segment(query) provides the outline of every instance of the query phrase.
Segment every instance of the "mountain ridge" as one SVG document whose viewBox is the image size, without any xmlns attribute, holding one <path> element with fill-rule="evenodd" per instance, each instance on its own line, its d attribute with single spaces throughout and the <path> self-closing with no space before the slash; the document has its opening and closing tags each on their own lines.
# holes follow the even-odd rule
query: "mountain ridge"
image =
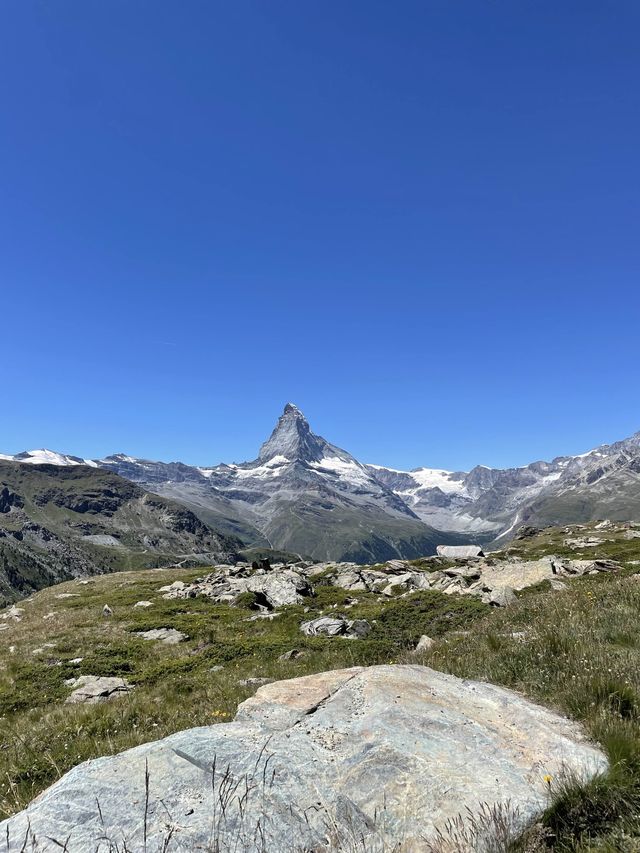
<svg viewBox="0 0 640 853">
<path fill-rule="evenodd" d="M 466 472 L 424 467 L 405 471 L 375 464 L 367 464 L 313 432 L 305 416 L 295 404 L 287 403 L 273 430 L 253 461 L 204 466 L 159 462 L 118 454 L 93 460 L 42 449 L 3 458 L 28 464 L 88 465 L 112 471 L 146 489 L 184 504 L 206 523 L 253 545 L 284 549 L 324 559 L 355 559 L 363 561 L 418 556 L 416 548 L 431 554 L 436 544 L 471 541 L 505 543 L 520 525 L 589 521 L 610 515 L 619 521 L 640 519 L 640 434 L 573 456 L 559 456 L 550 461 L 539 460 L 520 467 L 501 469 L 478 465 Z"/>
</svg>

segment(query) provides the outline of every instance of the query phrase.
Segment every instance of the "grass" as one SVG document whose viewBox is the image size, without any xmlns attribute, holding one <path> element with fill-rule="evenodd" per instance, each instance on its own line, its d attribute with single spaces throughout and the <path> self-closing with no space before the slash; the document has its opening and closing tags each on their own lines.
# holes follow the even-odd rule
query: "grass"
<svg viewBox="0 0 640 853">
<path fill-rule="evenodd" d="M 601 575 L 575 579 L 563 592 L 545 592 L 521 597 L 513 608 L 492 612 L 490 618 L 476 621 L 465 636 L 448 635 L 420 659 L 424 664 L 462 677 L 488 681 L 511 688 L 583 722 L 592 739 L 600 743 L 612 764 L 609 773 L 585 786 L 556 779 L 552 784 L 553 802 L 543 819 L 547 841 L 535 850 L 551 847 L 559 853 L 640 850 L 640 577 Z"/>
<path fill-rule="evenodd" d="M 586 785 L 552 779 L 549 808 L 538 824 L 516 840 L 509 813 L 491 816 L 490 810 L 477 816 L 476 824 L 452 825 L 440 849 L 470 833 L 497 834 L 496 853 L 533 853 L 552 849 L 560 853 L 640 853 L 640 580 L 632 563 L 616 575 L 604 574 L 571 579 L 564 591 L 551 591 L 547 582 L 522 592 L 510 609 L 489 609 L 476 599 L 427 591 L 400 598 L 348 592 L 316 582 L 316 596 L 301 605 L 284 608 L 274 620 L 247 621 L 255 614 L 248 599 L 237 609 L 202 599 L 164 600 L 157 590 L 178 577 L 188 582 L 204 570 L 160 570 L 102 576 L 85 585 L 75 581 L 46 590 L 24 603 L 23 620 L 0 633 L 0 816 L 11 815 L 72 766 L 87 758 L 113 753 L 185 728 L 231 720 L 238 705 L 255 690 L 238 682 L 253 676 L 282 679 L 345 666 L 407 661 L 508 687 L 583 722 L 590 737 L 602 745 L 611 762 L 610 772 Z M 71 689 L 64 681 L 79 674 L 122 675 L 136 687 L 128 696 L 102 705 L 63 705 Z M 309 638 L 300 634 L 299 623 L 324 613 L 367 619 L 374 628 L 365 640 Z M 525 558 L 550 553 L 561 555 L 566 532 L 552 530 L 526 541 L 512 543 L 509 550 Z M 587 552 L 589 557 L 640 558 L 640 542 L 604 531 L 611 542 Z M 133 632 L 168 626 L 184 632 L 190 639 L 176 646 L 143 641 Z M 407 654 L 422 633 L 439 640 L 423 657 Z M 282 661 L 279 656 L 296 647 L 304 656 Z M 114 610 L 111 618 L 100 615 L 106 602 Z M 139 599 L 153 602 L 150 608 L 133 608 Z"/>
<path fill-rule="evenodd" d="M 178 577 L 187 582 L 203 574 L 202 569 L 179 572 L 175 569 L 112 574 L 94 578 L 89 585 L 74 581 L 52 587 L 19 604 L 25 610 L 21 623 L 7 622 L 9 629 L 0 633 L 0 817 L 5 817 L 24 807 L 34 796 L 78 762 L 105 754 L 111 754 L 186 728 L 231 720 L 239 703 L 256 690 L 237 683 L 252 676 L 283 679 L 336 668 L 394 661 L 424 633 L 435 637 L 468 624 L 488 609 L 478 601 L 427 591 L 396 599 L 357 592 L 357 604 L 352 604 L 353 595 L 334 587 L 318 585 L 315 597 L 301 605 L 284 608 L 276 619 L 248 621 L 256 612 L 244 607 L 217 605 L 206 599 L 164 600 L 158 590 Z M 116 701 L 95 705 L 64 705 L 72 689 L 65 681 L 83 674 L 126 677 L 135 690 Z M 355 642 L 338 638 L 306 637 L 299 631 L 300 622 L 328 613 L 366 619 L 374 626 L 368 638 Z M 188 640 L 176 646 L 144 641 L 135 632 L 162 627 L 173 627 L 188 635 Z M 294 660 L 280 661 L 279 656 L 295 647 L 305 653 Z M 139 600 L 152 601 L 151 608 L 134 608 Z M 114 611 L 111 617 L 101 616 L 105 603 Z"/>
</svg>

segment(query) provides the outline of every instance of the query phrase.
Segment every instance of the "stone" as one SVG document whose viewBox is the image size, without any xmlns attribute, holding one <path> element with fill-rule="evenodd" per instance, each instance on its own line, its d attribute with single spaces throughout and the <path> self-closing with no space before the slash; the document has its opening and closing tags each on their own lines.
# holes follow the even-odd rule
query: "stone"
<svg viewBox="0 0 640 853">
<path fill-rule="evenodd" d="M 470 559 L 483 557 L 484 553 L 481 547 L 477 545 L 460 545 L 456 546 L 450 545 L 437 545 L 437 555 L 449 559 Z"/>
<path fill-rule="evenodd" d="M 416 646 L 415 651 L 417 653 L 423 653 L 429 651 L 435 644 L 435 640 L 426 635 L 422 635 L 419 640 Z"/>
<path fill-rule="evenodd" d="M 142 600 L 137 602 L 132 606 L 135 608 L 146 608 L 152 606 L 152 602 L 150 601 Z"/>
<path fill-rule="evenodd" d="M 304 656 L 305 652 L 302 650 L 295 648 L 281 654 L 278 658 L 278 660 L 285 661 L 294 660 Z"/>
<path fill-rule="evenodd" d="M 267 606 L 273 608 L 300 603 L 303 598 L 312 594 L 312 589 L 307 579 L 295 571 L 288 569 L 277 571 L 273 570 L 269 575 L 249 578 L 246 583 L 246 589 L 264 598 Z"/>
<path fill-rule="evenodd" d="M 19 623 L 22 619 L 22 615 L 25 611 L 24 612 L 24 608 L 20 608 L 15 605 L 10 606 L 12 607 L 7 608 L 0 618 L 4 620 L 12 620 Z"/>
<path fill-rule="evenodd" d="M 301 624 L 300 629 L 302 633 L 308 636 L 337 636 L 346 633 L 347 629 L 347 621 L 341 618 L 328 617 L 324 616 Z"/>
<path fill-rule="evenodd" d="M 113 615 L 113 611 L 111 607 L 109 605 L 105 604 L 102 610 L 102 615 L 105 617 L 109 617 Z"/>
<path fill-rule="evenodd" d="M 426 853 L 448 820 L 477 812 L 482 803 L 509 805 L 517 811 L 518 828 L 536 819 L 548 805 L 547 775 L 561 781 L 564 774 L 584 783 L 608 768 L 604 753 L 587 742 L 580 726 L 501 687 L 461 679 L 417 665 L 386 666 L 332 671 L 266 685 L 240 705 L 234 721 L 188 730 L 120 753 L 80 764 L 62 777 L 26 809 L 0 824 L 0 835 L 7 853 L 19 853 L 27 836 L 42 853 L 60 851 L 58 839 L 64 839 L 68 853 L 80 853 L 110 844 L 135 851 L 167 849 L 177 853 L 209 848 L 213 831 L 220 850 L 234 849 L 238 838 L 261 838 L 261 849 L 272 851 L 349 849 L 350 839 L 371 853 L 395 849 L 415 853 Z M 244 796 L 231 799 L 223 820 L 214 818 L 224 790 L 237 784 Z M 145 776 L 148 771 L 149 797 L 145 798 Z"/>
<path fill-rule="evenodd" d="M 237 683 L 241 686 L 262 686 L 271 683 L 275 680 L 265 677 L 248 677 L 248 678 L 239 680 Z"/>
<path fill-rule="evenodd" d="M 369 635 L 372 629 L 368 621 L 361 619 L 350 621 L 347 622 L 347 630 L 345 636 L 351 639 L 360 639 Z"/>
<path fill-rule="evenodd" d="M 138 636 L 146 640 L 153 641 L 159 641 L 169 645 L 174 645 L 187 639 L 187 635 L 173 628 L 158 628 L 140 632 L 133 632 Z"/>
<path fill-rule="evenodd" d="M 517 600 L 514 590 L 511 587 L 505 586 L 492 589 L 488 594 L 487 603 L 495 606 L 506 607 L 514 604 Z"/>
<path fill-rule="evenodd" d="M 85 675 L 78 678 L 67 680 L 65 684 L 76 687 L 66 700 L 66 704 L 74 704 L 78 703 L 95 704 L 107 701 L 121 696 L 129 692 L 133 687 L 125 680 L 118 677 L 101 677 L 90 675 Z"/>
</svg>

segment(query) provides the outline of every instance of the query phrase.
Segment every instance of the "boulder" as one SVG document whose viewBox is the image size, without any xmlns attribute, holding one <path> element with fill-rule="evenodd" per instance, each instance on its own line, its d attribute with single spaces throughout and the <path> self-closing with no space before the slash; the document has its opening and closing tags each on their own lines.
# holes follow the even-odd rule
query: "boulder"
<svg viewBox="0 0 640 853">
<path fill-rule="evenodd" d="M 371 631 L 371 625 L 365 620 L 361 619 L 351 620 L 347 620 L 342 617 L 328 617 L 324 616 L 308 622 L 302 623 L 300 630 L 308 636 L 316 636 L 320 635 L 329 636 L 342 636 L 349 639 L 358 639 L 366 637 Z"/>
<path fill-rule="evenodd" d="M 511 587 L 505 586 L 493 588 L 487 595 L 487 603 L 495 606 L 504 607 L 514 604 L 517 600 L 514 590 Z"/>
<path fill-rule="evenodd" d="M 357 838 L 359 847 L 373 853 L 394 849 L 424 853 L 447 820 L 477 812 L 483 803 L 516 810 L 519 826 L 537 817 L 548 806 L 548 776 L 557 781 L 564 773 L 584 782 L 608 767 L 603 753 L 586 741 L 580 726 L 524 699 L 517 693 L 485 683 L 467 681 L 420 666 L 377 666 L 333 671 L 263 686 L 240 706 L 233 722 L 188 730 L 116 755 L 86 762 L 71 770 L 23 811 L 0 824 L 0 836 L 7 853 L 18 853 L 26 842 L 43 853 L 60 851 L 60 839 L 69 853 L 109 847 L 156 853 L 166 848 L 177 853 L 210 848 L 213 837 L 219 850 L 251 850 L 251 839 L 260 838 L 260 849 L 274 851 L 356 849 L 346 845 Z M 242 796 L 225 798 L 225 792 L 242 790 Z"/>
<path fill-rule="evenodd" d="M 65 684 L 76 687 L 66 700 L 67 705 L 80 703 L 95 704 L 117 698 L 129 692 L 133 688 L 126 680 L 116 677 L 86 675 L 70 680 Z"/>
<path fill-rule="evenodd" d="M 140 632 L 134 632 L 138 636 L 146 640 L 153 641 L 159 641 L 169 645 L 173 645 L 187 639 L 187 635 L 173 628 L 168 628 L 164 627 Z"/>
<path fill-rule="evenodd" d="M 421 653 L 429 651 L 433 646 L 435 644 L 435 640 L 426 635 L 422 635 L 419 640 L 414 651 L 417 653 Z"/>
<path fill-rule="evenodd" d="M 477 545 L 461 545 L 457 546 L 447 545 L 440 545 L 436 548 L 438 556 L 444 557 L 448 559 L 471 559 L 485 556 L 481 547 Z"/>
<path fill-rule="evenodd" d="M 323 616 L 313 620 L 302 623 L 300 627 L 301 632 L 308 636 L 337 636 L 346 633 L 347 627 L 347 619 L 330 617 Z"/>
<path fill-rule="evenodd" d="M 253 576 L 246 581 L 246 589 L 263 597 L 267 605 L 272 608 L 295 604 L 301 602 L 303 597 L 313 595 L 311 586 L 305 577 L 289 568 L 264 576 Z"/>
</svg>

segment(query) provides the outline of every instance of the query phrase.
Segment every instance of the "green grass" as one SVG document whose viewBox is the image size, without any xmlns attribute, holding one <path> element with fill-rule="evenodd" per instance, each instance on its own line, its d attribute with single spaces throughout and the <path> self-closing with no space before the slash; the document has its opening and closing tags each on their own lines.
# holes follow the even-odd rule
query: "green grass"
<svg viewBox="0 0 640 853">
<path fill-rule="evenodd" d="M 589 851 L 630 851 L 640 849 L 640 578 L 625 576 L 589 576 L 572 581 L 566 591 L 523 596 L 512 608 L 491 613 L 490 619 L 476 620 L 465 636 L 445 636 L 420 662 L 461 677 L 484 680 L 511 688 L 583 722 L 590 736 L 602 745 L 612 766 L 608 773 L 585 786 L 559 780 L 552 781 L 553 802 L 542 821 L 547 833 L 547 844 L 560 853 L 585 853 Z M 547 850 L 546 845 L 515 849 Z M 511 636 L 524 631 L 524 638 Z"/>
<path fill-rule="evenodd" d="M 205 599 L 163 600 L 157 589 L 179 577 L 186 582 L 203 574 L 203 570 L 158 570 L 103 576 L 86 585 L 74 581 L 43 591 L 24 603 L 24 619 L 0 634 L 0 816 L 11 815 L 72 766 L 85 759 L 112 753 L 185 728 L 231 720 L 239 703 L 254 691 L 238 682 L 252 676 L 283 679 L 346 666 L 408 661 L 419 662 L 464 677 L 490 681 L 516 690 L 541 703 L 582 721 L 592 739 L 601 744 L 612 764 L 609 773 L 583 787 L 566 780 L 553 780 L 549 807 L 539 824 L 517 843 L 503 848 L 524 853 L 553 849 L 559 853 L 640 853 L 640 581 L 630 563 L 616 575 L 602 574 L 568 580 L 566 591 L 551 591 L 548 581 L 519 593 L 517 603 L 505 610 L 484 607 L 477 599 L 426 591 L 403 598 L 344 591 L 313 580 L 317 594 L 302 605 L 284 608 L 274 620 L 247 621 L 255 614 L 247 597 L 242 608 L 216 605 Z M 64 680 L 82 674 L 123 676 L 136 687 L 128 696 L 103 705 L 69 706 L 62 703 L 71 690 Z M 306 637 L 298 630 L 301 622 L 323 614 L 367 619 L 374 628 L 365 640 Z M 509 546 L 509 551 L 525 558 L 551 553 L 562 556 L 567 534 L 557 529 Z M 604 531 L 611 542 L 570 556 L 640 559 L 640 542 Z M 134 632 L 168 626 L 185 632 L 189 639 L 176 647 L 143 641 Z M 436 646 L 422 658 L 408 653 L 422 633 L 438 639 Z M 279 656 L 294 647 L 305 652 L 302 657 L 281 662 Z M 132 607 L 143 598 L 154 603 L 149 609 Z M 113 618 L 100 615 L 105 602 L 113 608 Z M 57 599 L 57 594 L 78 593 L 78 598 Z M 80 666 L 69 662 L 83 656 Z"/>
<path fill-rule="evenodd" d="M 458 598 L 428 591 L 393 599 L 357 592 L 358 605 L 350 605 L 355 595 L 333 587 L 318 585 L 316 595 L 300 605 L 283 608 L 277 619 L 248 621 L 256 613 L 246 607 L 219 606 L 206 599 L 164 600 L 157 590 L 178 577 L 186 582 L 203 574 L 201 570 L 159 570 L 101 576 L 86 585 L 73 581 L 45 590 L 19 605 L 25 609 L 23 620 L 0 634 L 0 816 L 5 817 L 25 806 L 33 797 L 71 767 L 85 759 L 113 753 L 185 728 L 231 720 L 239 703 L 255 691 L 237 682 L 252 676 L 283 679 L 336 668 L 394 661 L 424 633 L 437 637 L 483 616 L 488 608 L 473 598 Z M 129 695 L 101 705 L 63 705 L 72 688 L 64 680 L 84 674 L 122 676 L 135 686 Z M 299 630 L 301 622 L 323 614 L 368 619 L 374 628 L 367 638 L 356 642 L 338 638 L 305 637 Z M 187 634 L 188 640 L 176 646 L 144 641 L 135 632 L 162 627 L 173 627 Z M 302 658 L 280 662 L 279 656 L 293 648 L 304 651 Z M 133 608 L 138 600 L 153 601 L 152 608 Z M 113 617 L 101 616 L 104 603 L 113 609 Z M 60 600 L 55 596 L 71 592 L 79 596 Z M 80 666 L 69 662 L 82 656 Z"/>
</svg>

